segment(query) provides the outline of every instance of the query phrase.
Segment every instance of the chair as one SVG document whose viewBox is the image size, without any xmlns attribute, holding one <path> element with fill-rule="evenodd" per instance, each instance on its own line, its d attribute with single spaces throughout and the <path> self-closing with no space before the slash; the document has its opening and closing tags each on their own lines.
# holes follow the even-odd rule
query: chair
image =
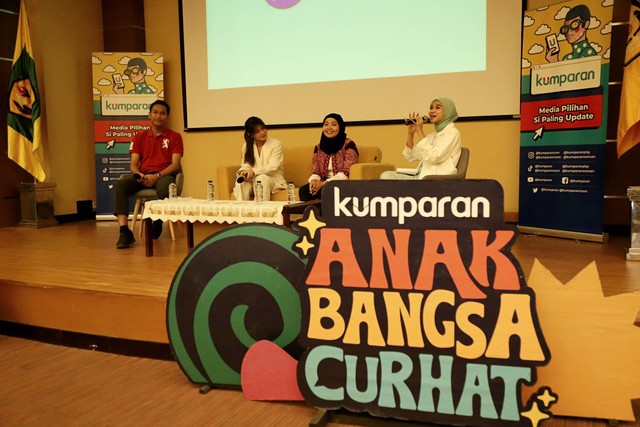
<svg viewBox="0 0 640 427">
<path fill-rule="evenodd" d="M 456 174 L 444 175 L 427 175 L 422 178 L 424 180 L 462 180 L 466 178 L 470 152 L 468 148 L 462 147 L 459 159 L 456 167 L 458 171 Z"/>
<path fill-rule="evenodd" d="M 157 193 L 155 188 L 147 188 L 139 191 L 133 194 L 136 198 L 132 220 L 131 230 L 135 233 L 135 228 L 138 217 L 138 212 L 140 215 L 140 220 L 143 216 L 144 212 L 144 203 L 149 200 L 157 199 Z M 177 172 L 175 181 L 177 189 L 177 195 L 180 196 L 182 191 L 184 180 L 183 172 Z M 171 235 L 172 241 L 175 241 L 175 233 L 173 225 L 173 222 L 169 222 L 169 227 Z M 141 225 L 138 234 L 140 237 L 142 234 L 143 222 L 140 221 Z"/>
</svg>

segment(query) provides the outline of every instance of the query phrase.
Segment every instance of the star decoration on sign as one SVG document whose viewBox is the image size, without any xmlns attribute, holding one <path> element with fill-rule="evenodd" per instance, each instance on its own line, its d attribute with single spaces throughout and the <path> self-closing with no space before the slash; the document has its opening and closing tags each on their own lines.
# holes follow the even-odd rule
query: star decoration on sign
<svg viewBox="0 0 640 427">
<path fill-rule="evenodd" d="M 316 218 L 314 209 L 310 209 L 307 218 L 303 221 L 299 223 L 299 226 L 307 229 L 312 240 L 313 239 L 317 230 L 322 227 L 326 226 L 326 223 L 320 221 Z"/>
<path fill-rule="evenodd" d="M 300 248 L 305 256 L 306 256 L 310 248 L 313 248 L 315 245 L 311 243 L 307 240 L 306 236 L 304 236 L 301 241 L 296 244 L 296 247 Z"/>
<path fill-rule="evenodd" d="M 545 387 L 543 393 L 539 394 L 538 393 L 537 399 L 542 402 L 545 408 L 549 408 L 551 405 L 557 401 L 558 397 L 551 392 L 549 388 Z"/>
<path fill-rule="evenodd" d="M 541 421 L 545 420 L 550 418 L 550 416 L 539 409 L 538 403 L 535 400 L 532 404 L 531 409 L 525 412 L 521 413 L 522 416 L 531 420 L 532 427 L 537 427 Z"/>
</svg>

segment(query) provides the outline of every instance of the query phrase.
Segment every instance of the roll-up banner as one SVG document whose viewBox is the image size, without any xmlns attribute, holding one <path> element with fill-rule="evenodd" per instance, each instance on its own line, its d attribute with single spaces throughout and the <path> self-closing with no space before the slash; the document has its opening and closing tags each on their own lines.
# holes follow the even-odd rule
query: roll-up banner
<svg viewBox="0 0 640 427">
<path fill-rule="evenodd" d="M 521 232 L 598 241 L 604 241 L 603 224 L 603 192 L 611 25 L 614 1 L 596 1 L 584 0 L 564 2 L 525 12 L 523 23 L 523 38 L 521 92 L 519 227 Z"/>
<path fill-rule="evenodd" d="M 157 99 L 164 99 L 163 53 L 122 52 L 112 53 L 92 53 L 94 126 L 94 143 L 96 174 L 96 211 L 98 219 L 113 219 L 113 191 L 115 182 L 122 173 L 129 173 L 130 158 L 129 153 L 130 142 L 134 134 L 150 128 L 148 114 L 150 104 Z"/>
</svg>

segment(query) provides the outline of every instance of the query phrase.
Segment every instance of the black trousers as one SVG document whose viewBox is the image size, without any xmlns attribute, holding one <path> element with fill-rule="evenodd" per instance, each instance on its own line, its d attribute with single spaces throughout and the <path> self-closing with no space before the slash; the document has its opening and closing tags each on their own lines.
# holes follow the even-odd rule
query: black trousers
<svg viewBox="0 0 640 427">
<path fill-rule="evenodd" d="M 319 200 L 321 199 L 322 189 L 321 189 L 314 195 L 312 195 L 310 191 L 309 185 L 308 183 L 299 188 L 299 197 L 301 201 Z"/>
<path fill-rule="evenodd" d="M 132 174 L 125 174 L 116 182 L 114 196 L 114 215 L 129 215 L 129 197 L 139 191 L 149 188 L 137 182 L 137 181 Z M 153 188 L 155 188 L 159 199 L 167 198 L 169 193 L 169 186 L 171 183 L 175 183 L 175 175 L 171 174 L 160 177 Z"/>
</svg>

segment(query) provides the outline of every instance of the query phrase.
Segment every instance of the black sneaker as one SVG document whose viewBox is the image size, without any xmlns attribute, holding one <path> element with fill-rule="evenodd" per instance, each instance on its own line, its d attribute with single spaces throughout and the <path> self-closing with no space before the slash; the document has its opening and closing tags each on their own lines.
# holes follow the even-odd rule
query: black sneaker
<svg viewBox="0 0 640 427">
<path fill-rule="evenodd" d="M 129 248 L 135 241 L 134 235 L 132 231 L 129 229 L 126 230 L 122 231 L 121 230 L 120 235 L 116 247 L 119 249 Z"/>
<path fill-rule="evenodd" d="M 159 238 L 162 233 L 163 224 L 163 220 L 154 220 L 152 224 L 152 228 L 151 233 L 152 237 L 154 240 Z"/>
</svg>

